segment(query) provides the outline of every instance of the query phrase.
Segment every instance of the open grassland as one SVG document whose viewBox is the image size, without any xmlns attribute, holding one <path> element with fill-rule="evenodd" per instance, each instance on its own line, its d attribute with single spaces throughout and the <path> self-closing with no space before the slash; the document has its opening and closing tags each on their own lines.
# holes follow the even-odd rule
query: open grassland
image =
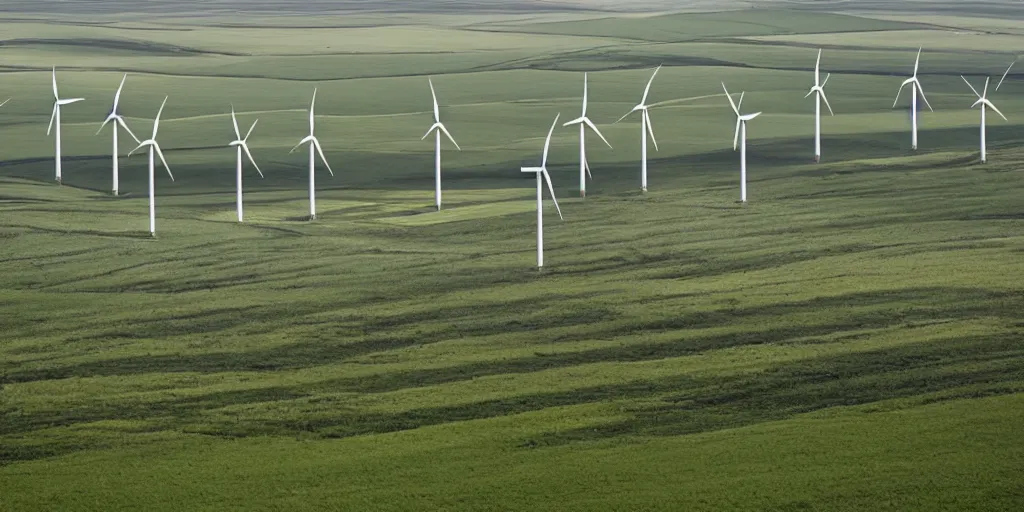
<svg viewBox="0 0 1024 512">
<path fill-rule="evenodd" d="M 880 19 L 803 11 L 762 10 L 641 18 L 590 13 L 535 15 L 472 14 L 321 16 L 302 28 L 295 18 L 112 19 L 100 24 L 68 24 L 69 19 L 5 21 L 0 51 L 0 100 L 13 95 L 0 120 L 0 510 L 158 510 L 1017 510 L 1024 501 L 1019 476 L 1024 469 L 1024 217 L 1023 204 L 1024 69 L 1017 68 L 993 99 L 1010 121 L 989 115 L 989 164 L 978 165 L 978 114 L 961 72 L 978 85 L 1016 59 L 1024 38 L 985 18 Z M 615 148 L 587 139 L 594 176 L 585 201 L 578 198 L 577 130 L 556 130 L 550 167 L 566 221 L 546 206 L 547 270 L 535 270 L 534 181 L 518 169 L 536 163 L 551 119 L 577 117 L 584 71 L 590 71 L 590 114 Z M 170 95 L 159 137 L 177 181 L 157 174 L 157 239 L 148 236 L 145 158 L 122 160 L 121 197 L 110 197 L 110 131 L 95 135 L 123 71 L 130 71 L 120 108 L 138 135 L 147 135 L 160 100 Z M 317 132 L 337 175 L 318 174 L 318 221 L 306 222 L 306 155 L 287 152 L 305 133 L 308 101 L 317 87 Z M 638 102 L 651 68 L 665 62 L 651 91 L 652 117 L 660 151 L 651 151 L 650 193 L 639 195 L 638 119 L 611 123 Z M 261 119 L 249 143 L 267 178 L 246 168 L 246 225 L 235 223 L 231 104 L 244 124 Z M 464 150 L 444 149 L 445 210 L 433 212 L 433 143 L 419 140 L 431 123 L 428 75 L 437 86 L 443 119 Z M 749 205 L 740 205 L 732 116 L 718 82 L 725 81 L 760 117 L 749 125 Z M 920 151 L 911 153 L 906 98 L 889 108 L 922 43 L 921 80 L 935 111 L 922 114 Z M 835 117 L 824 117 L 824 162 L 812 164 L 813 103 L 804 99 L 819 43 Z M 64 187 L 52 183 L 52 140 L 45 137 L 53 63 L 64 95 L 88 98 L 63 111 Z M 964 47 L 939 34 L 971 33 Z"/>
</svg>

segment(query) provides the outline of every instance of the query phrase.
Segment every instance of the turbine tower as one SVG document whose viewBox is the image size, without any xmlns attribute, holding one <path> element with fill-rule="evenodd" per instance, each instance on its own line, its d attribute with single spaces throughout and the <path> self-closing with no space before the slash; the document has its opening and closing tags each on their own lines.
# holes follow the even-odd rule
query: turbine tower
<svg viewBox="0 0 1024 512">
<path fill-rule="evenodd" d="M 54 66 L 52 73 L 52 86 L 54 97 L 54 101 L 53 108 L 47 133 L 49 136 L 55 125 L 55 178 L 58 183 L 62 183 L 61 154 L 61 107 L 72 104 L 77 102 L 84 101 L 85 98 L 60 99 L 56 79 Z"/>
<path fill-rule="evenodd" d="M 586 195 L 586 176 L 590 174 L 590 168 L 586 156 L 586 138 L 585 140 L 586 127 L 590 127 L 610 149 L 611 146 L 592 121 L 587 116 L 588 94 L 588 80 L 586 72 L 583 97 L 583 104 L 581 117 L 566 123 L 563 126 L 579 125 L 580 139 L 580 194 L 584 199 Z"/>
<path fill-rule="evenodd" d="M 905 86 L 911 85 L 912 103 L 911 101 L 912 129 L 912 149 L 916 150 L 918 146 L 918 117 L 917 98 L 919 93 L 931 112 L 933 110 L 928 101 L 917 77 L 921 52 L 920 48 L 915 63 L 913 76 L 902 83 L 893 106 L 894 109 L 898 102 L 900 95 Z"/>
<path fill-rule="evenodd" d="M 989 79 L 987 76 L 983 91 L 980 95 L 975 88 L 971 85 L 969 81 L 961 75 L 961 77 L 967 84 L 978 98 L 976 102 L 970 107 L 973 108 L 980 105 L 981 115 L 980 135 L 981 159 L 982 163 L 987 162 L 986 147 L 986 107 L 990 108 L 997 113 L 1006 121 L 1007 119 L 987 98 L 987 94 L 989 83 Z"/>
<path fill-rule="evenodd" d="M 440 211 L 442 202 L 441 191 L 441 133 L 443 132 L 459 151 L 462 151 L 444 125 L 440 120 L 438 104 L 435 91 L 431 79 L 428 79 L 432 95 L 433 101 L 434 123 L 421 139 L 424 140 L 433 132 L 435 133 L 435 202 L 437 210 Z"/>
<path fill-rule="evenodd" d="M 117 196 L 119 193 L 119 161 L 118 124 L 133 138 L 137 144 L 140 142 L 136 135 L 131 131 L 118 111 L 119 100 L 127 75 L 125 74 L 116 92 L 111 110 L 96 133 L 98 135 L 109 122 L 113 121 L 112 129 L 113 135 L 112 166 L 112 195 Z"/>
<path fill-rule="evenodd" d="M 737 142 L 739 142 L 741 155 L 741 202 L 746 203 L 747 199 L 746 174 L 746 126 L 747 122 L 759 116 L 761 112 L 745 115 L 740 114 L 740 110 L 745 92 L 741 92 L 741 96 L 738 104 L 733 101 L 723 81 L 722 86 L 728 100 L 737 118 L 734 139 L 734 151 L 736 150 Z"/>
<path fill-rule="evenodd" d="M 236 204 L 238 223 L 243 222 L 242 176 L 243 151 L 259 174 L 262 179 L 264 177 L 258 166 L 255 162 L 247 145 L 247 140 L 258 122 L 258 119 L 253 122 L 245 137 L 241 137 L 234 109 L 232 104 L 231 110 L 231 114 L 233 126 L 236 136 L 236 140 L 232 141 L 229 146 L 236 147 Z"/>
<path fill-rule="evenodd" d="M 315 156 L 317 152 L 333 178 L 333 171 L 326 160 L 319 141 L 314 134 L 314 113 L 316 94 L 317 90 L 314 89 L 309 115 L 310 134 L 299 142 L 289 153 L 292 153 L 302 145 L 308 143 L 309 145 L 309 176 L 310 220 L 316 220 L 315 188 Z"/>
<path fill-rule="evenodd" d="M 641 102 L 616 122 L 617 123 L 621 121 L 634 112 L 640 111 L 642 116 L 641 129 L 641 150 L 642 154 L 641 173 L 642 192 L 647 192 L 647 138 L 649 134 L 657 152 L 658 146 L 654 134 L 652 125 L 650 120 L 649 109 L 650 105 L 647 105 L 647 100 L 653 80 L 662 66 L 659 66 L 654 72 L 647 85 Z"/>
<path fill-rule="evenodd" d="M 173 182 L 174 178 L 165 159 L 160 147 L 156 140 L 161 114 L 168 98 L 165 97 L 155 118 L 151 138 L 141 142 L 138 146 L 129 153 L 129 157 L 136 151 L 144 147 L 148 147 L 149 179 L 149 200 L 150 230 L 151 236 L 155 236 L 155 167 L 154 154 L 159 155 L 161 162 Z"/>
<path fill-rule="evenodd" d="M 552 135 L 560 114 L 556 117 L 550 129 L 545 142 L 541 167 L 525 167 L 521 168 L 521 172 L 528 173 L 535 173 L 537 178 L 537 221 L 538 225 L 537 234 L 537 264 L 539 269 L 543 269 L 543 192 L 542 179 L 546 181 L 547 187 L 558 212 L 560 219 L 564 219 L 560 211 L 549 174 L 546 168 L 547 159 Z"/>
<path fill-rule="evenodd" d="M 821 50 L 819 50 L 815 67 L 814 84 L 804 98 L 806 98 L 813 94 L 815 95 L 815 162 L 819 162 L 821 154 L 821 114 L 820 107 L 823 100 L 828 108 L 830 115 L 835 116 L 828 101 L 823 89 L 831 75 L 827 74 L 824 81 L 820 81 L 820 64 Z"/>
</svg>

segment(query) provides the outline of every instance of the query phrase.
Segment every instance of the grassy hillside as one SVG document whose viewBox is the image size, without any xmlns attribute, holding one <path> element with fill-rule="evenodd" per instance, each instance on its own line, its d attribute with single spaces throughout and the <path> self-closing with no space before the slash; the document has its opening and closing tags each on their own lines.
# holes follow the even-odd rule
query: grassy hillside
<svg viewBox="0 0 1024 512">
<path fill-rule="evenodd" d="M 103 27 L 6 21 L 0 97 L 13 96 L 0 121 L 0 510 L 425 510 L 1014 510 L 1024 501 L 1018 481 L 1024 454 L 1018 421 L 1024 384 L 1024 217 L 1020 200 L 1024 102 L 1018 71 L 991 97 L 1010 120 L 989 117 L 989 164 L 978 164 L 978 112 L 959 74 L 999 76 L 1015 55 L 979 35 L 973 48 L 926 49 L 921 80 L 936 111 L 922 114 L 920 150 L 911 153 L 906 103 L 889 108 L 922 40 L 936 41 L 935 30 L 842 15 L 772 11 L 666 16 L 662 36 L 629 19 L 526 23 L 518 16 L 455 14 L 412 25 L 402 14 L 363 28 L 219 27 L 225 19 L 112 21 Z M 121 108 L 135 132 L 145 136 L 161 99 L 170 96 L 159 136 L 177 180 L 157 174 L 157 238 L 148 236 L 145 158 L 122 159 L 121 197 L 110 197 L 110 132 L 95 135 L 123 71 L 130 71 Z M 518 168 L 537 163 L 551 119 L 578 116 L 583 71 L 590 71 L 590 114 L 615 149 L 587 140 L 594 176 L 585 201 L 578 198 L 578 131 L 556 130 L 550 167 L 565 221 L 546 202 L 546 270 L 535 269 L 535 183 Z M 821 61 L 836 116 L 824 118 L 823 163 L 812 164 L 811 72 L 820 36 L 793 34 L 801 19 L 838 32 Z M 318 221 L 306 222 L 306 155 L 287 152 L 305 133 L 308 101 L 317 87 L 317 131 L 337 176 L 318 170 Z M 612 123 L 639 101 L 652 67 L 664 62 L 650 96 L 659 151 L 650 153 L 650 193 L 639 195 L 638 118 Z M 231 104 L 244 124 L 260 119 L 250 143 L 266 179 L 246 167 L 246 224 L 235 223 Z M 419 139 L 432 122 L 427 76 L 434 76 L 444 121 L 464 150 L 444 147 L 444 211 L 433 212 L 433 144 Z M 766 112 L 749 126 L 749 204 L 739 204 L 739 156 L 731 149 L 734 122 L 719 81 L 746 93 L 744 110 Z M 88 98 L 64 110 L 64 186 L 53 183 L 52 139 L 46 139 L 50 64 L 57 64 L 62 95 Z"/>
</svg>

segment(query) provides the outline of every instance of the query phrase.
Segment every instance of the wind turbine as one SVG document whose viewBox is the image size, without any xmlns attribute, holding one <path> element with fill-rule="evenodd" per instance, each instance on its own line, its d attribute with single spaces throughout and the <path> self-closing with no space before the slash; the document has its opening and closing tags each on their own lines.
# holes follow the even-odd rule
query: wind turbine
<svg viewBox="0 0 1024 512">
<path fill-rule="evenodd" d="M 52 73 L 52 85 L 54 97 L 54 103 L 49 126 L 46 134 L 50 135 L 52 129 L 56 126 L 55 137 L 55 178 L 58 183 L 62 182 L 61 157 L 61 140 L 60 119 L 61 107 L 67 105 L 82 101 L 85 98 L 60 99 L 58 92 L 54 66 Z"/>
<path fill-rule="evenodd" d="M 162 103 L 154 121 L 152 137 L 142 142 L 128 154 L 129 158 L 136 151 L 144 147 L 148 147 L 149 179 L 149 202 L 150 224 L 150 234 L 155 237 L 155 170 L 154 153 L 160 156 L 159 157 L 173 182 L 174 178 L 165 159 L 160 147 L 156 140 L 159 124 L 161 114 L 167 100 L 166 96 Z"/>
<path fill-rule="evenodd" d="M 461 149 L 441 121 L 439 115 L 439 109 L 435 92 L 432 84 L 432 80 L 428 78 L 433 99 L 434 123 L 427 132 L 421 139 L 422 141 L 434 131 L 436 137 L 435 142 L 435 201 L 437 210 L 441 210 L 441 133 L 443 132 L 456 147 L 460 152 Z"/>
<path fill-rule="evenodd" d="M 309 143 L 309 186 L 310 208 L 310 220 L 315 220 L 316 216 L 315 195 L 315 153 L 319 153 L 321 160 L 328 169 L 332 177 L 334 176 L 333 171 L 327 162 L 318 139 L 314 136 L 314 115 L 315 101 L 317 89 L 314 89 L 309 115 L 310 134 L 299 142 L 289 153 L 293 152 L 304 144 Z"/>
<path fill-rule="evenodd" d="M 820 64 L 821 50 L 819 50 L 815 68 L 814 84 L 805 97 L 806 98 L 815 93 L 815 162 L 819 162 L 821 154 L 821 115 L 820 106 L 823 99 L 831 115 L 835 116 L 829 104 L 823 89 L 831 74 L 826 75 L 824 82 L 820 82 Z"/>
<path fill-rule="evenodd" d="M 588 94 L 588 83 L 587 75 L 585 72 L 585 78 L 582 113 L 581 117 L 566 123 L 562 126 L 568 126 L 578 124 L 580 133 L 580 193 L 581 197 L 586 197 L 586 175 L 590 175 L 590 170 L 586 155 L 585 147 L 586 142 L 585 137 L 585 131 L 586 127 L 590 127 L 605 143 L 610 149 L 611 146 L 592 121 L 587 116 Z"/>
<path fill-rule="evenodd" d="M 247 145 L 247 139 L 251 134 L 257 123 L 258 119 L 254 121 L 249 130 L 244 138 L 241 137 L 234 109 L 232 104 L 231 114 L 234 130 L 237 138 L 228 145 L 236 147 L 236 198 L 238 222 L 243 222 L 242 176 L 243 151 L 256 169 L 262 179 L 264 176 L 255 162 Z"/>
<path fill-rule="evenodd" d="M 920 47 L 915 64 L 913 76 L 902 83 L 893 106 L 894 109 L 901 93 L 905 86 L 912 85 L 912 147 L 915 151 L 918 146 L 918 136 L 917 131 L 918 125 L 917 110 L 917 98 L 918 92 L 931 112 L 933 110 L 924 93 L 917 76 L 921 51 Z"/>
<path fill-rule="evenodd" d="M 549 175 L 546 166 L 551 139 L 554 129 L 560 116 L 560 113 L 556 118 L 550 129 L 545 142 L 541 167 L 525 167 L 521 168 L 521 172 L 528 173 L 535 173 L 537 177 L 537 220 L 538 224 L 537 237 L 537 260 L 538 268 L 543 268 L 543 195 L 542 178 L 546 183 L 559 215 L 560 219 L 564 219 L 560 211 L 553 189 L 552 183 Z"/>
<path fill-rule="evenodd" d="M 647 136 L 649 134 L 657 152 L 658 148 L 650 120 L 649 109 L 650 105 L 646 104 L 651 86 L 656 75 L 662 66 L 658 66 L 652 75 L 647 85 L 641 102 L 616 122 L 617 123 L 621 121 L 634 112 L 640 111 L 642 115 L 641 134 L 642 163 L 641 168 L 642 174 L 641 179 L 643 192 L 647 192 Z"/>
<path fill-rule="evenodd" d="M 738 104 L 733 101 L 723 81 L 722 86 L 728 100 L 733 110 L 737 117 L 734 139 L 734 152 L 738 141 L 740 145 L 741 157 L 741 202 L 746 203 L 746 126 L 747 122 L 759 116 L 761 112 L 745 115 L 741 115 L 740 110 L 745 92 L 741 92 L 741 96 Z"/>
<path fill-rule="evenodd" d="M 1008 120 L 987 98 L 987 92 L 989 84 L 989 79 L 987 76 L 982 94 L 978 94 L 977 90 L 961 74 L 961 77 L 967 84 L 978 98 L 976 102 L 972 105 L 972 108 L 980 105 L 981 109 L 980 141 L 981 147 L 981 160 L 983 164 L 987 161 L 986 152 L 986 107 L 990 108 L 1001 116 L 1004 120 Z"/>
<path fill-rule="evenodd" d="M 121 94 L 127 75 L 125 74 L 115 94 L 113 105 L 110 112 L 96 133 L 98 135 L 107 124 L 112 121 L 115 123 L 112 125 L 113 131 L 112 170 L 113 179 L 112 188 L 112 194 L 117 197 L 119 190 L 119 160 L 118 125 L 124 128 L 135 141 L 136 143 L 140 143 L 139 139 L 128 127 L 123 118 L 118 112 L 119 98 Z"/>
</svg>

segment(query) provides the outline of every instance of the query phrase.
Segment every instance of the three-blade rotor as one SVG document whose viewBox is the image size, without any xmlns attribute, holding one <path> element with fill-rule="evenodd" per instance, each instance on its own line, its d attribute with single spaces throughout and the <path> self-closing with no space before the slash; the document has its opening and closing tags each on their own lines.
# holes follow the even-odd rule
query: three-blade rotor
<svg viewBox="0 0 1024 512">
<path fill-rule="evenodd" d="M 738 147 L 741 124 L 745 123 L 758 117 L 763 112 L 757 112 L 752 114 L 744 115 L 741 114 L 742 102 L 746 91 L 742 92 L 738 103 L 734 102 L 723 81 L 722 86 L 729 103 L 737 118 L 735 127 L 734 138 L 734 151 Z"/>
<path fill-rule="evenodd" d="M 654 145 L 657 152 L 659 150 L 654 133 L 652 124 L 650 120 L 649 110 L 650 106 L 647 103 L 648 96 L 654 79 L 662 67 L 660 64 L 653 73 L 646 86 L 641 102 L 630 111 L 625 114 L 614 123 L 620 122 L 634 112 L 641 111 L 643 115 L 645 128 Z"/>
<path fill-rule="evenodd" d="M 961 75 L 961 77 L 964 81 L 971 89 L 977 97 L 977 101 L 972 104 L 971 108 L 977 107 L 979 105 L 983 105 L 989 107 L 998 114 L 1005 120 L 1009 121 L 1003 114 L 991 101 L 987 99 L 987 92 L 990 80 L 987 76 L 982 94 L 980 94 L 966 78 Z"/>
<path fill-rule="evenodd" d="M 168 165 L 160 147 L 156 139 L 158 131 L 160 118 L 168 97 L 165 97 L 154 120 L 154 124 L 151 138 L 142 142 L 135 148 L 129 152 L 128 157 L 138 150 L 144 147 L 151 147 L 159 157 L 163 165 L 170 177 L 172 181 L 174 181 L 174 177 Z"/>
<path fill-rule="evenodd" d="M 295 146 L 291 149 L 289 153 L 293 152 L 301 146 L 307 143 L 311 143 L 319 155 L 321 160 L 327 168 L 330 174 L 334 176 L 333 171 L 327 161 L 319 141 L 314 134 L 314 113 L 317 90 L 315 87 L 312 99 L 309 116 L 310 135 L 304 138 Z"/>
<path fill-rule="evenodd" d="M 563 124 L 565 127 L 574 125 L 583 124 L 590 128 L 593 132 L 597 134 L 602 141 L 610 148 L 613 148 L 607 140 L 592 121 L 587 117 L 588 99 L 588 80 L 586 72 L 585 74 L 585 81 L 582 112 L 581 117 L 572 120 Z"/>
<path fill-rule="evenodd" d="M 898 92 L 892 108 L 894 108 L 898 102 L 902 90 L 908 85 L 912 85 L 912 93 L 919 93 L 922 99 L 930 111 L 934 111 L 928 101 L 917 77 L 921 52 L 920 47 L 915 62 L 913 77 L 907 79 L 902 83 Z"/>
<path fill-rule="evenodd" d="M 547 185 L 548 190 L 555 205 L 560 219 L 564 220 L 554 193 L 553 186 L 550 176 L 546 167 L 551 139 L 559 118 L 561 114 L 557 114 L 546 138 L 544 148 L 542 159 L 542 163 L 540 167 L 528 167 L 520 169 L 522 172 L 537 173 L 542 175 Z"/>
<path fill-rule="evenodd" d="M 119 99 L 127 77 L 125 73 L 116 92 L 111 110 L 96 133 L 98 135 L 105 127 L 109 122 L 113 121 L 116 125 L 120 125 L 137 143 L 141 142 L 135 134 L 131 131 L 118 111 Z"/>
<path fill-rule="evenodd" d="M 60 107 L 85 100 L 82 98 L 60 99 L 56 80 L 55 67 L 52 70 L 52 87 L 54 98 L 54 103 L 48 128 L 47 135 L 51 133 L 57 113 Z"/>
<path fill-rule="evenodd" d="M 827 82 L 830 77 L 830 73 L 826 75 L 825 79 L 822 83 L 820 80 L 820 68 L 821 50 L 819 50 L 815 67 L 815 77 L 814 84 L 804 98 L 810 97 L 813 94 L 817 93 L 824 102 L 829 111 L 830 115 L 835 116 L 825 94 L 824 89 Z"/>
<path fill-rule="evenodd" d="M 453 144 L 461 152 L 461 148 L 440 120 L 439 107 L 437 100 L 435 91 L 431 79 L 428 79 L 431 91 L 433 101 L 434 123 L 420 140 L 424 140 L 436 130 L 441 131 Z"/>
<path fill-rule="evenodd" d="M 253 122 L 245 137 L 241 137 L 236 117 L 235 111 L 232 104 L 231 113 L 232 121 L 235 133 L 237 138 L 228 145 L 232 147 L 237 146 L 241 148 L 247 156 L 250 161 L 259 174 L 262 179 L 264 176 L 254 159 L 247 145 L 247 140 L 258 122 L 258 118 Z"/>
</svg>

